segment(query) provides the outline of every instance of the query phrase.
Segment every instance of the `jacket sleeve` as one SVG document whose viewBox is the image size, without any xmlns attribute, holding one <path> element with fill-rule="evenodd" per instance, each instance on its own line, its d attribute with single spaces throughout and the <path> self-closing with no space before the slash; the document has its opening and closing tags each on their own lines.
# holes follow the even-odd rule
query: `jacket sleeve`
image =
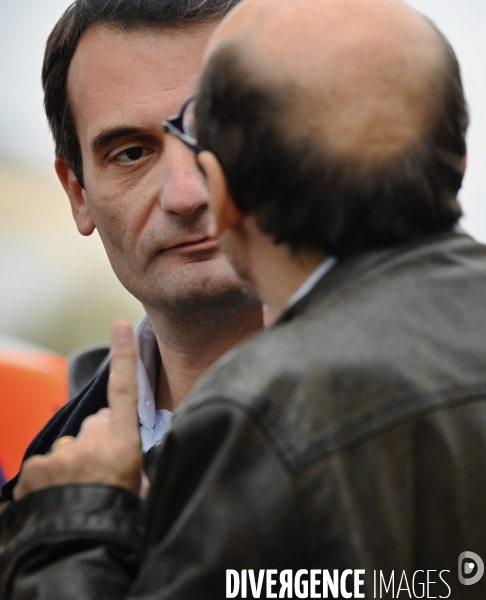
<svg viewBox="0 0 486 600">
<path fill-rule="evenodd" d="M 122 489 L 106 486 L 85 484 L 54 487 L 31 494 L 10 506 L 0 518 L 0 600 L 54 599 L 59 600 L 97 599 L 102 598 L 115 600 L 125 598 L 129 585 L 135 577 L 141 537 L 141 501 L 134 495 Z"/>
</svg>

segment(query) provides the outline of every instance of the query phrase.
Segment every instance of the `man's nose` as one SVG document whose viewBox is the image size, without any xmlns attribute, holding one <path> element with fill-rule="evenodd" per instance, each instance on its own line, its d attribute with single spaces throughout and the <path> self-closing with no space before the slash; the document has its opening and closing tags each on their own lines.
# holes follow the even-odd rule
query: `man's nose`
<svg viewBox="0 0 486 600">
<path fill-rule="evenodd" d="M 168 137 L 166 144 L 163 162 L 163 182 L 160 193 L 160 201 L 163 209 L 169 212 L 188 217 L 203 207 L 208 207 L 208 194 L 202 174 L 198 168 L 196 158 L 193 152 L 189 149 L 179 140 Z"/>
</svg>

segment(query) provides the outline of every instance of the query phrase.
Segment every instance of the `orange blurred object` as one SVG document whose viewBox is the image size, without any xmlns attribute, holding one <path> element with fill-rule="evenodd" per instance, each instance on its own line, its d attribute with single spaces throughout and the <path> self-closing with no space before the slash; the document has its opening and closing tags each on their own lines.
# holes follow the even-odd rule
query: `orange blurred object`
<svg viewBox="0 0 486 600">
<path fill-rule="evenodd" d="M 42 352 L 15 350 L 0 348 L 0 463 L 8 480 L 17 474 L 25 451 L 35 436 L 53 415 L 68 400 L 67 360 L 62 357 Z"/>
</svg>

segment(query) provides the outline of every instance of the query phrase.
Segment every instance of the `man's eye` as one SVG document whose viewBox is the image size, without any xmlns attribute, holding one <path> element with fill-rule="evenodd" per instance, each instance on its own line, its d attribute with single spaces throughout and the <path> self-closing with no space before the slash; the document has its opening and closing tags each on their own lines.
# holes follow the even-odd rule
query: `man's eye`
<svg viewBox="0 0 486 600">
<path fill-rule="evenodd" d="M 126 156 L 129 160 L 137 160 L 141 158 L 143 154 L 143 148 L 139 147 L 134 147 L 136 148 L 130 148 L 124 152 Z"/>
<path fill-rule="evenodd" d="M 118 163 L 127 164 L 140 160 L 147 152 L 145 148 L 141 147 L 131 147 L 116 155 L 113 160 Z"/>
</svg>

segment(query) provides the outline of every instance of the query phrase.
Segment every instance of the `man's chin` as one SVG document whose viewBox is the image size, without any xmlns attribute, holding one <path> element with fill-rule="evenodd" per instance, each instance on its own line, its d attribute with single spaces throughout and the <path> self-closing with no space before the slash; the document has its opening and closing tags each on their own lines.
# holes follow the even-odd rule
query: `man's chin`
<svg viewBox="0 0 486 600">
<path fill-rule="evenodd" d="M 145 297 L 150 296 L 150 305 L 169 306 L 173 309 L 185 309 L 221 302 L 235 302 L 239 297 L 249 299 L 248 293 L 243 288 L 238 277 L 227 261 L 221 257 L 216 259 L 187 263 L 169 273 L 159 273 L 154 277 Z"/>
</svg>

